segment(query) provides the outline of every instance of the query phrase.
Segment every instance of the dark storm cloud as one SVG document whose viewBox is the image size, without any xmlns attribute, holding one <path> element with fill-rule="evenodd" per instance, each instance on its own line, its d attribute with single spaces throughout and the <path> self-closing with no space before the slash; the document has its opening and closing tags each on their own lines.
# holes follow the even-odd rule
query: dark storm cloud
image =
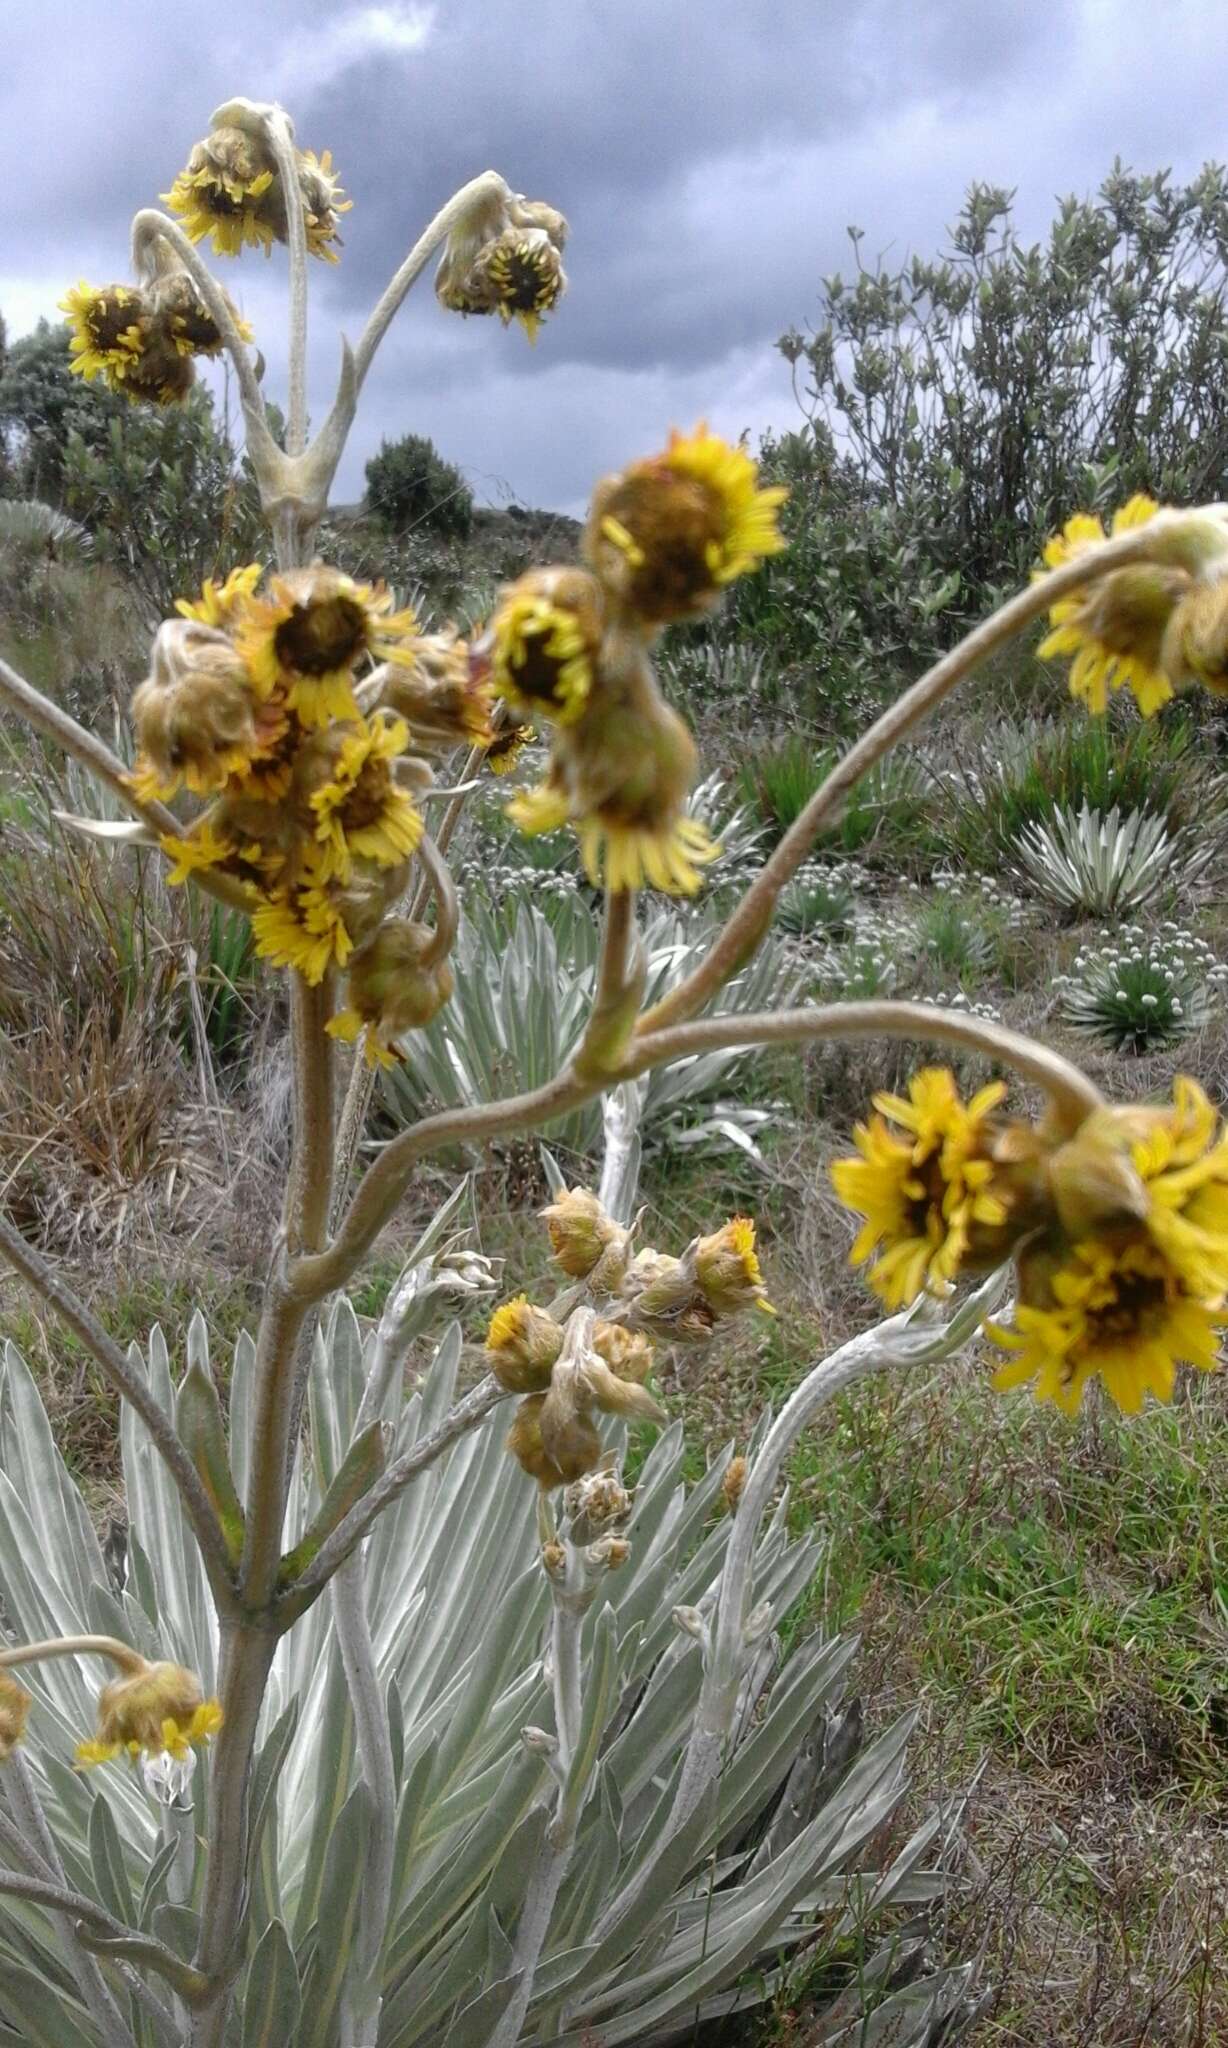
<svg viewBox="0 0 1228 2048">
<path fill-rule="evenodd" d="M 35 0 L 6 0 L 0 124 L 26 198 L 0 258 L 0 306 L 15 331 L 52 305 L 66 277 L 121 274 L 129 214 L 167 185 L 215 103 L 240 89 L 285 100 L 307 146 L 332 149 L 354 200 L 341 267 L 316 273 L 311 403 L 318 418 L 328 402 L 338 326 L 354 336 L 394 263 L 449 191 L 487 165 L 569 214 L 571 292 L 533 350 L 493 322 L 445 320 L 425 288 L 395 326 L 368 384 L 341 486 L 356 495 L 363 461 L 383 433 L 425 430 L 469 470 L 480 492 L 575 506 L 602 465 L 654 442 L 669 422 L 706 413 L 729 432 L 789 421 L 793 400 L 773 338 L 815 311 L 820 275 L 847 262 L 846 224 L 866 228 L 865 250 L 934 246 L 974 176 L 1017 187 L 1022 221 L 1042 232 L 1056 192 L 1093 187 L 1117 152 L 1145 169 L 1169 160 L 1186 173 L 1222 145 L 1220 106 L 1228 40 L 1223 0 L 1054 0 L 1043 10 L 1012 0 L 762 0 L 702 7 L 691 0 L 373 0 L 350 0 L 313 13 L 279 0 L 208 22 L 184 0 L 76 2 L 60 27 Z M 277 384 L 281 253 L 268 266 L 250 255 L 226 274 L 257 326 Z"/>
</svg>

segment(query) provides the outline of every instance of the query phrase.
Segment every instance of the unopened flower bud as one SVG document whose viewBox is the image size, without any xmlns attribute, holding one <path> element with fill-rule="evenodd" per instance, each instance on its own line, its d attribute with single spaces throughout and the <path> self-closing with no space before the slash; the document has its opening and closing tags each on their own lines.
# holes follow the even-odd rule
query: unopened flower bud
<svg viewBox="0 0 1228 2048">
<path fill-rule="evenodd" d="M 543 1435 L 542 1418 L 548 1396 L 537 1392 L 520 1401 L 505 1447 L 526 1472 L 545 1490 L 553 1489 L 581 1476 L 601 1462 L 602 1448 L 599 1434 L 588 1418 L 571 1410 L 564 1418 L 556 1416 L 548 1447 Z"/>
<path fill-rule="evenodd" d="M 728 1317 L 752 1306 L 770 1314 L 774 1313 L 766 1293 L 755 1245 L 755 1224 L 748 1217 L 734 1217 L 716 1232 L 700 1238 L 694 1247 L 693 1262 L 696 1282 L 705 1299 L 718 1317 Z"/>
<path fill-rule="evenodd" d="M 587 1279 L 596 1294 L 616 1293 L 626 1267 L 629 1232 L 612 1219 L 592 1192 L 577 1187 L 564 1193 L 539 1213 L 546 1224 L 554 1257 L 565 1274 L 574 1279 Z"/>
<path fill-rule="evenodd" d="M 430 926 L 399 918 L 382 918 L 371 937 L 355 951 L 349 963 L 347 982 L 348 1005 L 325 1026 L 330 1036 L 352 1042 L 364 1027 L 369 1028 L 366 1049 L 368 1064 L 390 1065 L 397 1059 L 396 1041 L 405 1034 L 428 1024 L 453 994 L 454 981 L 447 959 L 424 960 L 436 937 Z"/>
<path fill-rule="evenodd" d="M 569 1487 L 564 1496 L 563 1509 L 568 1518 L 571 1540 L 579 1545 L 593 1544 L 604 1534 L 613 1534 L 630 1516 L 632 1505 L 631 1498 L 615 1472 L 599 1470 L 589 1473 Z"/>
<path fill-rule="evenodd" d="M 746 1457 L 739 1455 L 731 1459 L 722 1480 L 721 1493 L 724 1506 L 729 1513 L 735 1512 L 744 1489 L 748 1469 Z"/>
<path fill-rule="evenodd" d="M 562 1544 L 552 1540 L 544 1545 L 541 1554 L 542 1566 L 550 1578 L 558 1577 L 566 1568 L 566 1552 Z"/>
<path fill-rule="evenodd" d="M 629 1329 L 625 1324 L 598 1320 L 594 1325 L 592 1336 L 593 1349 L 615 1376 L 622 1380 L 642 1385 L 653 1369 L 654 1355 L 651 1343 L 641 1331 Z"/>
<path fill-rule="evenodd" d="M 632 1545 L 624 1539 L 608 1535 L 601 1538 L 587 1549 L 586 1555 L 590 1564 L 596 1566 L 603 1565 L 610 1570 L 620 1569 L 629 1559 Z"/>
<path fill-rule="evenodd" d="M 0 1671 L 0 1762 L 6 1761 L 24 1738 L 32 1699 L 28 1691 L 6 1671 Z"/>
<path fill-rule="evenodd" d="M 1228 579 L 1223 578 L 1213 583 L 1195 586 L 1176 606 L 1169 619 L 1163 637 L 1162 666 L 1175 688 L 1198 682 L 1216 696 L 1228 696 Z"/>
<path fill-rule="evenodd" d="M 544 1392 L 550 1385 L 552 1369 L 563 1349 L 564 1331 L 547 1311 L 534 1305 L 523 1294 L 499 1307 L 492 1317 L 486 1337 L 486 1352 L 491 1371 L 506 1391 L 517 1393 Z"/>
<path fill-rule="evenodd" d="M 622 1288 L 623 1297 L 629 1304 L 628 1318 L 632 1327 L 675 1343 L 708 1343 L 718 1320 L 714 1308 L 698 1290 L 692 1269 L 684 1261 L 649 1248 L 638 1254 L 629 1267 Z"/>
<path fill-rule="evenodd" d="M 484 675 L 471 664 L 469 647 L 451 630 L 417 637 L 406 646 L 400 659 L 383 670 L 379 685 L 379 701 L 408 721 L 413 748 L 427 751 L 448 751 L 459 745 L 485 745 L 492 739 L 490 686 Z"/>
<path fill-rule="evenodd" d="M 707 1626 L 701 1611 L 692 1605 L 677 1605 L 672 1610 L 672 1620 L 679 1629 L 701 1643 L 706 1639 Z"/>
</svg>

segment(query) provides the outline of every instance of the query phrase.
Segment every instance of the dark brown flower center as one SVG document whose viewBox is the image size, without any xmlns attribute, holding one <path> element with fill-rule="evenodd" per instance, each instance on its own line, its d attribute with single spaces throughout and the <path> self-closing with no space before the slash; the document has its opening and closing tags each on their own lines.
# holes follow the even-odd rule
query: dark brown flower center
<svg viewBox="0 0 1228 2048">
<path fill-rule="evenodd" d="M 304 605 L 296 605 L 288 618 L 278 624 L 273 641 L 279 662 L 291 671 L 307 676 L 321 676 L 351 664 L 368 645 L 367 622 L 363 607 L 348 596 L 341 595 Z"/>
<path fill-rule="evenodd" d="M 362 830 L 376 823 L 384 812 L 391 789 L 391 776 L 388 763 L 381 758 L 364 764 L 351 791 L 340 808 L 340 815 L 346 831 Z"/>
</svg>

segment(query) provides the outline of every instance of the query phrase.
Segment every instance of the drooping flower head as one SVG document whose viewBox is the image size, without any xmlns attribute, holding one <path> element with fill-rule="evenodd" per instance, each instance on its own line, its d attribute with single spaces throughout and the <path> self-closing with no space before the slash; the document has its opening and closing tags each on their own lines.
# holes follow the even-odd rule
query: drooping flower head
<svg viewBox="0 0 1228 2048">
<path fill-rule="evenodd" d="M 238 98 L 219 110 L 209 134 L 192 148 L 187 164 L 163 198 L 194 243 L 208 237 L 215 255 L 238 255 L 246 245 L 270 251 L 273 243 L 288 240 L 287 199 L 267 126 L 267 110 Z M 334 262 L 338 215 L 349 210 L 329 154 L 295 150 L 298 189 L 291 202 L 303 205 L 308 252 Z"/>
<path fill-rule="evenodd" d="M 297 798 L 310 815 L 311 829 L 320 848 L 320 879 L 347 879 L 357 858 L 390 868 L 407 860 L 421 840 L 424 824 L 409 795 L 396 782 L 393 769 L 409 742 L 406 724 L 382 710 L 368 718 L 341 722 L 319 729 L 299 750 L 294 779 Z"/>
<path fill-rule="evenodd" d="M 562 215 L 543 203 L 527 201 L 504 190 L 481 193 L 452 227 L 437 274 L 435 292 L 442 306 L 465 316 L 498 314 L 506 324 L 516 317 L 533 341 L 543 318 L 557 304 L 567 286 L 561 256 L 568 228 Z"/>
<path fill-rule="evenodd" d="M 89 1766 L 105 1763 L 126 1752 L 130 1757 L 168 1755 L 176 1759 L 184 1758 L 192 1745 L 206 1742 L 222 1725 L 222 1709 L 216 1700 L 205 1700 L 199 1679 L 191 1672 L 170 1662 L 157 1662 L 125 1675 L 104 1686 L 99 1698 L 96 1737 L 77 1746 L 78 1763 Z"/>
<path fill-rule="evenodd" d="M 528 834 L 549 831 L 568 821 L 576 828 L 589 880 L 611 891 L 636 889 L 647 884 L 672 894 L 694 894 L 701 884 L 701 868 L 716 858 L 720 850 L 702 824 L 688 815 L 684 806 L 696 772 L 696 748 L 685 723 L 662 700 L 642 646 L 628 640 L 615 654 L 608 635 L 601 684 L 580 720 L 556 731 L 547 781 L 509 804 L 508 816 Z"/>
<path fill-rule="evenodd" d="M 1203 1090 L 1186 1076 L 1176 1078 L 1171 1105 L 1108 1107 L 1093 1112 L 1047 1163 L 1054 1210 L 1050 1226 L 1022 1249 L 1019 1259 L 1019 1300 L 1012 1326 L 990 1328 L 995 1341 L 1016 1354 L 996 1375 L 1000 1387 L 1030 1383 L 1037 1398 L 1074 1412 L 1090 1379 L 1099 1378 L 1119 1407 L 1134 1413 L 1148 1393 L 1164 1401 L 1172 1397 L 1176 1365 L 1182 1361 L 1204 1371 L 1215 1365 L 1228 1285 L 1228 1141 Z"/>
<path fill-rule="evenodd" d="M 1096 714 L 1104 713 L 1110 691 L 1128 688 L 1144 716 L 1152 716 L 1173 694 L 1163 660 L 1164 638 L 1175 607 L 1192 586 L 1187 570 L 1172 564 L 1144 562 L 1112 572 L 1050 607 L 1050 632 L 1037 650 L 1042 658 L 1073 656 L 1069 679 L 1071 693 Z M 1105 541 L 1106 533 L 1098 516 L 1078 514 L 1045 546 L 1043 553 L 1046 568 L 1056 568 Z M 1115 536 L 1151 522 L 1160 508 L 1153 499 L 1138 493 L 1114 514 L 1111 531 Z"/>
<path fill-rule="evenodd" d="M 116 389 L 124 366 L 141 350 L 140 318 L 146 308 L 140 290 L 119 283 L 95 288 L 82 281 L 67 293 L 59 308 L 69 316 L 71 369 L 89 382 L 101 377 Z"/>
<path fill-rule="evenodd" d="M 424 1027 L 453 995 L 453 976 L 446 958 L 431 959 L 436 936 L 430 926 L 406 919 L 386 918 L 350 959 L 347 981 L 347 1006 L 335 1015 L 325 1027 L 329 1035 L 351 1043 L 366 1028 L 365 1055 L 368 1065 L 391 1066 L 397 1059 L 396 1041 L 408 1032 Z"/>
<path fill-rule="evenodd" d="M 914 1300 L 923 1290 L 940 1291 L 973 1263 L 996 1262 L 1010 1247 L 1002 1238 L 1003 1227 L 1023 1227 L 999 1185 L 994 1112 L 1005 1094 L 1004 1083 L 992 1083 L 963 1103 L 950 1070 L 927 1068 L 911 1077 L 907 1099 L 887 1093 L 874 1096 L 876 1115 L 853 1131 L 858 1156 L 835 1162 L 830 1175 L 838 1198 L 865 1219 L 849 1257 L 854 1265 L 873 1260 L 867 1278 L 889 1310 Z"/>
<path fill-rule="evenodd" d="M 1175 689 L 1195 682 L 1219 697 L 1228 697 L 1228 579 L 1221 578 L 1213 582 L 1197 585 L 1175 605 L 1166 627 L 1162 645 L 1162 664 Z"/>
<path fill-rule="evenodd" d="M 417 627 L 412 610 L 393 611 L 393 595 L 382 586 L 361 584 L 337 570 L 320 563 L 272 577 L 267 597 L 248 597 L 243 604 L 234 638 L 258 688 L 271 695 L 279 687 L 304 726 L 312 727 L 358 716 L 353 689 L 355 663 L 368 656 L 376 660 L 400 660 Z"/>
<path fill-rule="evenodd" d="M 689 436 L 673 431 L 666 450 L 606 479 L 596 488 L 583 541 L 584 555 L 609 592 L 648 627 L 702 615 L 714 606 L 728 584 L 786 546 L 777 526 L 777 511 L 788 493 L 783 487 L 761 487 L 755 462 L 741 446 L 732 446 L 701 425 Z"/>
<path fill-rule="evenodd" d="M 321 874 L 318 862 L 305 860 L 298 880 L 287 890 L 259 906 L 252 913 L 252 928 L 256 952 L 278 966 L 293 968 L 312 986 L 319 984 L 332 965 L 344 966 L 354 949 L 354 939 L 340 895 Z"/>
<path fill-rule="evenodd" d="M 387 668 L 380 685 L 380 703 L 404 718 L 410 727 L 410 744 L 416 752 L 450 751 L 458 745 L 485 746 L 492 740 L 490 685 L 483 664 L 471 662 L 469 645 L 450 628 L 441 632 L 418 636 L 404 644 L 402 658 Z"/>
<path fill-rule="evenodd" d="M 544 1490 L 574 1481 L 597 1468 L 603 1456 L 601 1440 L 592 1418 L 597 1411 L 632 1421 L 664 1422 L 665 1412 L 643 1384 L 652 1363 L 651 1349 L 641 1337 L 598 1320 L 591 1324 L 588 1344 L 578 1345 L 571 1329 L 560 1333 L 560 1347 L 546 1378 L 545 1391 L 534 1391 L 521 1401 L 505 1447 Z M 520 1304 L 507 1304 L 509 1312 L 519 1312 Z M 490 1357 L 494 1322 L 487 1342 Z"/>
<path fill-rule="evenodd" d="M 591 693 L 602 636 L 604 608 L 600 584 L 589 572 L 573 568 L 532 569 L 505 588 L 494 616 L 488 640 L 494 688 L 521 714 L 545 716 L 561 724 L 572 724 L 582 715 Z"/>
</svg>

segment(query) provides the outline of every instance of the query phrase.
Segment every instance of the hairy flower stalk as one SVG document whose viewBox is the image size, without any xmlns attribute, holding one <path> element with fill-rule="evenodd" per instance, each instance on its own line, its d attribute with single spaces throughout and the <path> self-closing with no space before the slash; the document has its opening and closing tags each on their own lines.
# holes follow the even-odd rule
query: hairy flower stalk
<svg viewBox="0 0 1228 2048">
<path fill-rule="evenodd" d="M 545 1824 L 523 1888 L 488 1912 L 481 1952 L 458 1931 L 467 1974 L 429 2019 L 487 2048 L 602 2024 L 585 2006 L 585 1956 L 634 1957 L 680 1844 L 717 1853 L 720 1786 L 777 1620 L 759 1528 L 791 1443 L 833 1394 L 879 1366 L 946 1359 L 988 1314 L 994 1277 L 937 1326 L 935 1304 L 969 1279 L 1014 1267 L 1017 1305 L 989 1333 L 1007 1356 L 997 1378 L 1073 1411 L 1093 1378 L 1127 1411 L 1172 1393 L 1179 1363 L 1209 1369 L 1228 1318 L 1228 1138 L 1192 1080 L 1161 1107 L 1108 1107 L 1087 1077 L 1047 1046 L 942 1006 L 870 1002 L 698 1017 L 766 932 L 777 898 L 850 788 L 986 657 L 1048 612 L 1046 655 L 1071 659 L 1071 689 L 1093 712 L 1124 687 L 1148 715 L 1176 690 L 1228 688 L 1228 516 L 1220 505 L 1179 513 L 1136 498 L 1105 528 L 1080 514 L 1046 548 L 1044 570 L 888 709 L 828 776 L 688 975 L 644 1014 L 638 892 L 697 893 L 720 850 L 687 809 L 698 754 L 653 669 L 662 629 L 710 614 L 732 582 L 781 550 L 778 488 L 763 486 L 751 455 L 699 426 L 597 484 L 578 565 L 533 567 L 502 593 L 472 647 L 452 628 L 428 634 L 389 591 L 315 558 L 314 541 L 370 363 L 405 295 L 433 258 L 441 308 L 537 332 L 565 291 L 563 216 L 486 171 L 449 200 L 406 256 L 342 364 L 334 405 L 308 441 L 306 355 L 311 259 L 335 260 L 346 203 L 328 155 L 301 149 L 284 109 L 236 97 L 217 110 L 165 197 L 133 223 L 133 278 L 68 292 L 73 370 L 142 403 L 177 404 L 190 389 L 197 357 L 225 354 L 236 373 L 272 554 L 209 580 L 160 625 L 130 709 L 139 751 L 133 770 L 1 662 L 0 700 L 98 775 L 135 823 L 73 821 L 164 853 L 171 883 L 200 888 L 249 916 L 256 950 L 289 979 L 293 1146 L 281 1222 L 253 1352 L 236 1371 L 229 1415 L 191 1348 L 184 1386 L 148 1379 L 14 1227 L 0 1218 L 0 1251 L 83 1343 L 152 1443 L 162 1542 L 197 1546 L 220 1637 L 216 1700 L 188 1666 L 84 1631 L 0 1649 L 0 1773 L 15 1787 L 0 1818 L 0 1890 L 53 1916 L 100 2037 L 120 2048 L 127 2025 L 116 1987 L 132 1989 L 160 2040 L 201 2048 L 264 2037 L 261 1998 L 349 2048 L 397 2038 L 399 1998 L 428 2000 L 418 1886 L 447 1891 L 410 1801 L 458 1801 L 478 1829 L 499 1812 L 503 1772 Z M 635 1203 L 643 1077 L 654 1067 L 727 1046 L 906 1036 L 981 1053 L 1045 1093 L 1036 1122 L 1010 1114 L 1000 1080 L 967 1097 L 938 1065 L 874 1101 L 832 1179 L 861 1222 L 852 1253 L 892 1317 L 811 1371 L 753 1453 L 710 1481 L 727 1546 L 718 1590 L 673 1618 L 703 1648 L 695 1710 L 669 1812 L 580 1945 L 555 1919 L 620 1721 L 656 1668 L 622 1669 L 651 1613 L 622 1639 L 612 1588 L 637 1567 L 636 1506 L 621 1485 L 609 1422 L 660 1425 L 655 1346 L 716 1345 L 736 1319 L 771 1315 L 771 1263 L 750 1216 L 734 1216 L 672 1248 L 646 1243 Z M 591 1011 L 571 1059 L 542 1087 L 411 1123 L 350 1186 L 375 1067 L 413 1059 L 414 1038 L 452 997 L 457 900 L 449 846 L 467 791 L 508 765 L 530 723 L 549 743 L 545 777 L 508 807 L 526 833 L 570 825 L 605 912 Z M 599 1188 L 559 1186 L 542 1215 L 557 1276 L 540 1301 L 446 1232 L 453 1206 L 391 1293 L 368 1350 L 325 1347 L 320 1305 L 351 1280 L 427 1156 L 541 1126 L 603 1095 L 607 1146 Z M 208 1750 L 207 1840 L 187 1817 L 165 1867 L 166 1905 L 199 1915 L 193 1958 L 72 1891 L 26 1782 L 23 1752 L 40 1742 L 42 1673 L 27 1689 L 14 1670 L 100 1655 L 115 1665 L 77 1759 L 130 1792 L 111 1767 L 128 1759 L 164 1817 Z M 502 1568 L 501 1546 L 532 1511 L 541 1534 L 533 1592 L 511 1585 L 487 1642 L 457 1640 L 445 1720 L 402 1723 L 400 1676 L 422 1643 L 445 1626 L 453 1581 Z M 293 1938 L 277 1906 L 270 1684 L 320 1722 L 321 1818 L 294 1850 L 312 1875 Z M 286 445 L 272 435 L 252 337 L 201 252 L 287 252 L 290 303 Z M 535 1615 L 545 1615 L 545 1654 L 511 1686 L 489 1685 L 470 1729 L 466 1685 Z M 461 1332 L 444 1330 L 428 1381 L 401 1399 L 416 1343 L 482 1307 L 484 1372 L 456 1385 Z M 405 1573 L 443 1531 L 451 1575 L 425 1580 L 389 1639 L 375 1572 Z M 127 1600 L 146 1595 L 167 1562 L 134 1548 Z M 455 1476 L 477 1470 L 497 1495 L 491 1522 Z M 316 1477 L 304 1480 L 303 1413 L 310 1379 Z M 550 1727 L 514 1724 L 535 1684 Z M 336 1069 L 356 1049 L 337 1141 Z M 459 1931 L 484 1875 L 448 1914 Z"/>
</svg>

